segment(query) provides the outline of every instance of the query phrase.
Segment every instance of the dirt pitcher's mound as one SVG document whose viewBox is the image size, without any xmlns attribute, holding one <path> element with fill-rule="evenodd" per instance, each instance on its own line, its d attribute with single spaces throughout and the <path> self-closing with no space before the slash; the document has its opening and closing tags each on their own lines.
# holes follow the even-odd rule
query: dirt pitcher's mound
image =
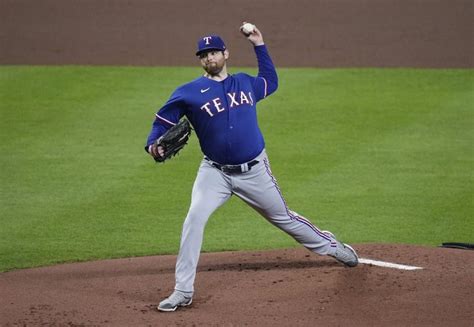
<svg viewBox="0 0 474 327">
<path fill-rule="evenodd" d="M 234 252 L 203 254 L 200 263 L 193 306 L 170 313 L 160 313 L 155 309 L 159 301 L 171 292 L 174 282 L 175 256 L 159 256 L 61 265 L 52 267 L 16 271 L 0 274 L 0 326 L 35 325 L 62 326 L 66 325 L 83 326 L 103 325 L 126 326 L 346 326 L 471 326 L 474 321 L 474 309 L 472 302 L 474 267 L 474 251 L 397 245 L 364 244 L 357 247 L 361 257 L 365 258 L 421 267 L 425 269 L 408 271 L 362 264 L 355 268 L 346 268 L 328 257 L 317 256 L 302 248 L 277 251 L 251 252 Z"/>
</svg>

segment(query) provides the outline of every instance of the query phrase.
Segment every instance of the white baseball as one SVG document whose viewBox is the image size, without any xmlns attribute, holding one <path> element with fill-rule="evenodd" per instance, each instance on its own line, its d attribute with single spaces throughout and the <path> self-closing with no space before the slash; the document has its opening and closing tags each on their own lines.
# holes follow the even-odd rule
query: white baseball
<svg viewBox="0 0 474 327">
<path fill-rule="evenodd" d="M 255 27 L 256 26 L 250 23 L 245 23 L 241 28 L 244 33 L 247 34 L 252 34 L 254 31 Z"/>
</svg>

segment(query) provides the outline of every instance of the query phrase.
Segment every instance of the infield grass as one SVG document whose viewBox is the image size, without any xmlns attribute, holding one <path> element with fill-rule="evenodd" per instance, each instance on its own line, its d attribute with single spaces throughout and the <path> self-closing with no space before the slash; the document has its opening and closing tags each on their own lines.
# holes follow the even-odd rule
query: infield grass
<svg viewBox="0 0 474 327">
<path fill-rule="evenodd" d="M 194 78 L 202 72 L 196 68 L 2 66 L 0 70 L 1 193 L 0 198 L 0 271 L 64 262 L 143 255 L 177 253 L 182 223 L 188 208 L 191 190 L 201 155 L 195 135 L 180 155 L 168 163 L 158 166 L 142 151 L 155 112 L 177 86 Z M 353 243 L 372 242 L 408 243 L 434 246 L 446 241 L 473 242 L 474 70 L 369 69 L 279 69 L 280 87 L 277 93 L 259 104 L 259 118 L 273 170 L 290 208 L 307 217 L 322 229 L 329 229 L 345 241 Z M 275 228 L 239 200 L 233 198 L 210 218 L 206 231 L 203 251 L 266 249 L 298 246 L 290 237 Z"/>
</svg>

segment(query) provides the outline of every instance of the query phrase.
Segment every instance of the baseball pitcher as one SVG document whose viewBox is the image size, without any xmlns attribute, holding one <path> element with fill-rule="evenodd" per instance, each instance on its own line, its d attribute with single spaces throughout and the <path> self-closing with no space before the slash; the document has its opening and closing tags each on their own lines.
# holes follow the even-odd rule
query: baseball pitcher
<svg viewBox="0 0 474 327">
<path fill-rule="evenodd" d="M 270 168 L 270 162 L 265 151 L 265 141 L 258 125 L 256 107 L 258 102 L 268 97 L 278 89 L 278 77 L 261 32 L 254 25 L 244 22 L 240 30 L 253 46 L 258 64 L 258 76 L 253 76 L 243 73 L 230 74 L 227 70 L 227 63 L 229 52 L 223 40 L 218 35 L 206 35 L 199 39 L 196 54 L 205 72 L 203 75 L 177 88 L 169 99 L 157 113 L 145 149 L 155 160 L 162 161 L 168 149 L 160 141 L 169 129 L 179 124 L 182 118 L 186 117 L 193 127 L 198 138 L 204 157 L 200 165 L 193 187 L 190 207 L 183 225 L 179 252 L 176 265 L 176 282 L 174 292 L 159 304 L 158 311 L 174 311 L 179 307 L 190 305 L 193 297 L 195 277 L 203 239 L 204 229 L 210 215 L 233 195 L 240 198 L 274 225 L 287 233 L 312 252 L 322 255 L 329 255 L 349 267 L 355 267 L 358 263 L 358 257 L 353 248 L 337 240 L 332 233 L 319 231 L 309 220 L 288 208 Z"/>
</svg>

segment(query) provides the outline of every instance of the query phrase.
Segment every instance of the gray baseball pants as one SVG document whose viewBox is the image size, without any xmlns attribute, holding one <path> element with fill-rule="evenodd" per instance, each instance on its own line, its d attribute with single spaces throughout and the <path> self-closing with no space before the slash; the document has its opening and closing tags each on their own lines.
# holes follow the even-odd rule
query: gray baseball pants
<svg viewBox="0 0 474 327">
<path fill-rule="evenodd" d="M 258 212 L 270 222 L 293 237 L 297 241 L 310 250 L 321 255 L 333 254 L 337 244 L 324 234 L 309 221 L 288 208 L 270 168 L 269 160 L 264 150 L 256 159 L 258 163 L 245 173 L 227 174 L 216 168 L 206 158 L 202 161 L 193 187 L 191 203 L 182 231 L 180 247 L 176 265 L 176 282 L 175 289 L 183 292 L 194 293 L 194 282 L 203 239 L 204 229 L 210 215 L 230 198 L 233 194 L 239 197 Z"/>
</svg>

